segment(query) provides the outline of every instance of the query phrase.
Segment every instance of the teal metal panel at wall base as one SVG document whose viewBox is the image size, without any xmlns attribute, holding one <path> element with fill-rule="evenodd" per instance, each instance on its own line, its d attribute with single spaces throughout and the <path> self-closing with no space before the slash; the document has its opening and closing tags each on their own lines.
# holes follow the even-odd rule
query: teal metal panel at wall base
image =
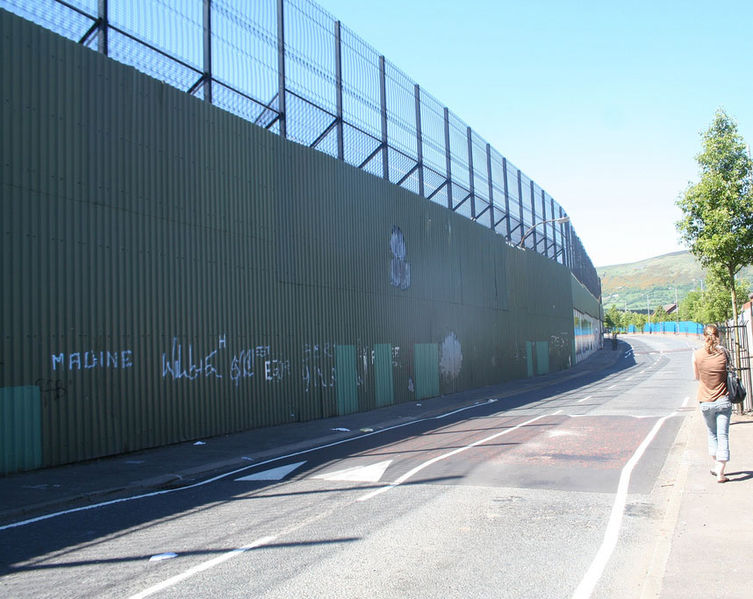
<svg viewBox="0 0 753 599">
<path fill-rule="evenodd" d="M 415 385 L 416 399 L 421 399 L 433 397 L 439 395 L 439 369 L 438 344 L 415 344 L 414 349 Z"/>
<path fill-rule="evenodd" d="M 543 375 L 549 373 L 549 343 L 545 341 L 543 342 L 536 342 L 536 371 L 537 375 Z"/>
<path fill-rule="evenodd" d="M 0 473 L 5 474 L 39 468 L 42 464 L 41 423 L 41 408 L 40 389 L 36 386 L 0 388 Z"/>
<path fill-rule="evenodd" d="M 393 366 L 392 353 L 392 346 L 389 344 L 374 344 L 374 366 L 375 388 L 375 399 L 377 408 L 393 404 L 394 400 Z"/>
<path fill-rule="evenodd" d="M 526 341 L 526 365 L 527 377 L 533 377 L 535 372 L 534 365 L 534 345 L 531 341 Z"/>
<path fill-rule="evenodd" d="M 337 411 L 338 415 L 343 415 L 357 412 L 359 408 L 358 401 L 355 346 L 342 346 L 338 345 L 335 349 L 335 359 L 336 381 Z"/>
</svg>

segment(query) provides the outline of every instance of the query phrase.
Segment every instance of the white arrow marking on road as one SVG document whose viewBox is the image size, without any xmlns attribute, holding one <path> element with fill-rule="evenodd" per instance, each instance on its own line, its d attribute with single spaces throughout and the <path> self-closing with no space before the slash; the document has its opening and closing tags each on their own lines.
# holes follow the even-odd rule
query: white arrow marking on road
<svg viewBox="0 0 753 599">
<path fill-rule="evenodd" d="M 367 466 L 354 467 L 346 469 L 314 476 L 313 478 L 334 481 L 369 482 L 378 482 L 393 460 L 388 460 Z"/>
<path fill-rule="evenodd" d="M 236 479 L 236 481 L 260 481 L 281 480 L 290 473 L 307 462 L 304 461 L 290 464 L 267 470 Z"/>
</svg>

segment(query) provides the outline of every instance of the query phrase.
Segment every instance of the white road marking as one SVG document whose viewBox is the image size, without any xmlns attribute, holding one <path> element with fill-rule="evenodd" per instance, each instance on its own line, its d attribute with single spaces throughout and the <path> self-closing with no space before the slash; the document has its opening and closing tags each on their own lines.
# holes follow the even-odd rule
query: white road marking
<svg viewBox="0 0 753 599">
<path fill-rule="evenodd" d="M 178 556 L 178 554 L 173 552 L 166 552 L 168 553 L 163 553 L 151 556 L 149 560 L 150 562 L 155 561 L 161 561 L 174 558 Z"/>
<path fill-rule="evenodd" d="M 228 552 L 191 568 L 182 573 L 146 589 L 130 597 L 129 599 L 142 599 L 170 587 L 199 573 L 207 570 L 247 551 L 270 543 L 274 541 L 277 537 L 271 536 L 263 537 L 245 546 Z"/>
<path fill-rule="evenodd" d="M 579 400 L 578 399 L 578 403 L 581 403 L 588 400 L 592 398 L 592 396 L 590 395 L 586 397 Z"/>
<path fill-rule="evenodd" d="M 420 464 L 398 478 L 393 483 L 362 496 L 356 501 L 366 501 L 391 489 L 400 485 L 423 469 L 440 461 L 463 452 L 467 450 L 495 439 L 541 419 L 542 418 L 559 414 L 561 410 L 551 414 L 543 414 L 528 420 L 517 425 L 494 434 L 462 447 L 457 448 L 451 451 L 426 461 Z"/>
<path fill-rule="evenodd" d="M 495 397 L 484 402 L 476 404 L 462 408 L 434 417 L 436 419 L 442 419 L 449 416 L 471 409 L 497 402 L 498 401 Z"/>
<path fill-rule="evenodd" d="M 305 461 L 295 463 L 286 465 L 256 473 L 243 477 L 235 479 L 235 481 L 277 481 L 281 480 L 290 473 L 306 463 Z"/>
<path fill-rule="evenodd" d="M 616 384 L 614 384 L 612 385 L 606 389 L 610 390 L 613 389 L 616 387 Z"/>
<path fill-rule="evenodd" d="M 392 462 L 392 460 L 387 460 L 372 465 L 349 468 L 333 472 L 326 473 L 314 476 L 311 478 L 333 481 L 369 482 L 374 483 L 380 481 L 386 470 Z"/>
<path fill-rule="evenodd" d="M 626 502 L 632 471 L 635 466 L 666 420 L 678 413 L 674 412 L 660 418 L 639 446 L 623 468 L 621 474 L 614 503 L 602 543 L 591 565 L 573 594 L 571 599 L 589 599 L 605 568 L 617 544 Z"/>
<path fill-rule="evenodd" d="M 257 467 L 343 444 L 393 430 L 423 422 L 444 418 L 447 414 L 413 420 L 381 429 L 376 431 L 355 436 L 280 456 L 272 458 L 203 480 L 186 486 L 160 490 L 133 496 L 116 499 L 56 512 L 1 526 L 0 531 L 22 526 L 73 513 L 100 508 L 120 503 L 183 491 L 206 485 Z M 493 399 L 485 403 L 467 407 L 468 408 L 484 406 L 497 400 Z"/>
</svg>

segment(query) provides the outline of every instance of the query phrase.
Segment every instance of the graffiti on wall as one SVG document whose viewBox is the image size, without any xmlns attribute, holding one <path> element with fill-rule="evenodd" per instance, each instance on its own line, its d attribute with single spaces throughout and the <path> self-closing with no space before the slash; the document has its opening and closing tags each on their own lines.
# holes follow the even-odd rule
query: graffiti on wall
<svg viewBox="0 0 753 599">
<path fill-rule="evenodd" d="M 392 229 L 390 240 L 390 247 L 392 255 L 390 266 L 390 284 L 403 290 L 410 288 L 411 280 L 411 265 L 406 259 L 406 243 L 402 231 L 395 225 Z"/>
<path fill-rule="evenodd" d="M 461 345 L 454 332 L 450 332 L 445 339 L 440 348 L 440 360 L 439 367 L 441 375 L 447 378 L 454 379 L 459 375 L 462 365 L 463 357 Z"/>
<path fill-rule="evenodd" d="M 595 352 L 600 346 L 599 342 L 601 334 L 600 323 L 598 319 L 574 309 L 574 329 L 576 358 L 576 362 L 580 361 Z"/>
<path fill-rule="evenodd" d="M 199 344 L 174 336 L 170 339 L 170 347 L 160 353 L 159 374 L 164 381 L 188 383 L 201 380 L 227 381 L 237 388 L 245 381 L 257 380 L 268 383 L 279 383 L 292 378 L 295 364 L 300 364 L 300 375 L 306 392 L 316 389 L 327 389 L 336 387 L 335 343 L 304 343 L 299 359 L 294 362 L 288 357 L 277 352 L 269 344 L 259 344 L 234 350 L 229 347 L 227 335 L 218 335 L 215 343 Z M 132 369 L 140 366 L 132 349 L 115 351 L 111 350 L 52 353 L 50 360 L 51 370 L 55 373 L 98 369 Z M 374 348 L 367 345 L 358 345 L 356 360 L 356 385 L 360 387 L 373 371 L 376 357 Z M 456 372 L 463 357 L 454 335 L 447 341 L 446 366 L 449 372 Z M 390 345 L 392 367 L 398 369 L 400 362 L 400 347 Z M 39 379 L 45 388 L 55 384 L 53 379 Z M 55 393 L 60 394 L 59 389 L 55 386 Z"/>
<path fill-rule="evenodd" d="M 129 349 L 116 351 L 103 350 L 99 351 L 72 352 L 67 354 L 64 352 L 51 354 L 52 371 L 63 370 L 88 370 L 98 368 L 112 369 L 127 368 L 133 367 L 133 351 Z"/>
</svg>

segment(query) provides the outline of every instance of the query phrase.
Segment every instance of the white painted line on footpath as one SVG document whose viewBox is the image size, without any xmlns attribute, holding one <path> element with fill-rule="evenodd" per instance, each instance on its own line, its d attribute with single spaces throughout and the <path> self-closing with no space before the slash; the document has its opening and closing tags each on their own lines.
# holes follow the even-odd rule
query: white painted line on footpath
<svg viewBox="0 0 753 599">
<path fill-rule="evenodd" d="M 616 386 L 616 384 L 614 384 L 612 385 L 606 389 L 609 390 L 614 389 Z"/>
<path fill-rule="evenodd" d="M 602 575 L 608 561 L 616 547 L 627 498 L 632 471 L 663 424 L 669 418 L 678 414 L 674 412 L 660 418 L 639 446 L 623 468 L 621 474 L 615 499 L 602 543 L 591 565 L 573 594 L 571 599 L 589 599 L 595 587 Z"/>
<path fill-rule="evenodd" d="M 588 400 L 592 398 L 592 395 L 587 396 L 577 401 L 579 403 L 581 403 Z"/>
<path fill-rule="evenodd" d="M 438 462 L 463 452 L 469 449 L 493 440 L 543 418 L 560 414 L 563 410 L 559 410 L 551 414 L 543 414 L 528 420 L 517 425 L 484 438 L 462 447 L 457 448 L 449 452 L 435 457 L 420 464 L 404 474 L 388 485 L 360 497 L 357 501 L 363 502 L 373 498 L 401 484 L 425 468 Z"/>
<path fill-rule="evenodd" d="M 132 596 L 128 599 L 142 599 L 170 587 L 199 573 L 207 570 L 247 551 L 270 543 L 277 538 L 273 536 L 268 536 L 259 539 L 246 546 L 230 551 L 191 568 L 180 574 L 167 579 Z"/>
</svg>

